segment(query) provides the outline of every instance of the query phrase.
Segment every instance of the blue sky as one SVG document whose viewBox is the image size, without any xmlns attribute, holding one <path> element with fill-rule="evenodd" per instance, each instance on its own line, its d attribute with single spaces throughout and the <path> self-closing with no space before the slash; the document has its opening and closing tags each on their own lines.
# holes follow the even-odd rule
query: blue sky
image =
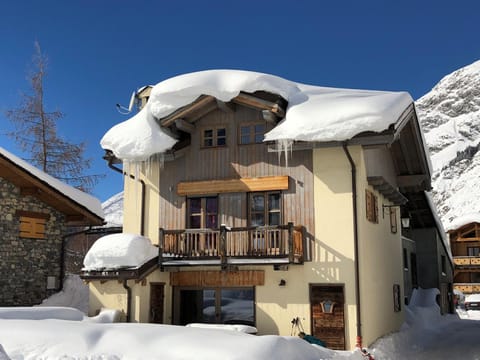
<svg viewBox="0 0 480 360">
<path fill-rule="evenodd" d="M 386 90 L 405 90 L 416 100 L 427 92 L 445 75 L 480 58 L 480 45 L 478 28 L 479 0 L 369 1 L 276 0 L 272 1 L 249 0 L 239 1 L 141 1 L 102 0 L 36 1 L 3 2 L 0 14 L 0 146 L 22 157 L 15 144 L 1 132 L 12 127 L 2 112 L 18 105 L 20 92 L 30 90 L 26 75 L 34 50 L 34 40 L 38 41 L 49 58 L 48 76 L 45 85 L 47 110 L 60 110 L 66 114 L 58 125 L 60 135 L 73 142 L 88 141 L 87 156 L 94 160 L 89 173 L 103 173 L 107 175 L 95 188 L 94 193 L 102 202 L 123 189 L 121 176 L 106 167 L 98 141 L 109 128 L 128 118 L 116 112 L 116 103 L 128 104 L 131 92 L 145 84 L 155 84 L 174 75 L 200 70 L 224 68 L 251 70 L 273 74 L 294 81 L 323 86 Z"/>
</svg>

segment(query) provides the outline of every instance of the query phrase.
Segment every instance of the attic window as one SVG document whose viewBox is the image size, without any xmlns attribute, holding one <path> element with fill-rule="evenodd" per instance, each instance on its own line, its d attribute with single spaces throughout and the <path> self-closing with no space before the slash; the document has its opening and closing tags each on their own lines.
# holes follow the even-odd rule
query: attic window
<svg viewBox="0 0 480 360">
<path fill-rule="evenodd" d="M 31 212 L 23 211 L 18 211 L 17 214 L 19 217 L 20 223 L 19 228 L 20 232 L 19 237 L 24 238 L 45 239 L 45 228 L 46 222 L 49 218 L 49 214 Z"/>
<path fill-rule="evenodd" d="M 217 128 L 213 129 L 205 129 L 203 132 L 202 147 L 213 147 L 226 146 L 226 129 L 224 128 Z"/>
<path fill-rule="evenodd" d="M 373 223 L 378 223 L 378 204 L 377 197 L 372 191 L 368 190 L 366 190 L 366 214 L 367 220 Z"/>
</svg>

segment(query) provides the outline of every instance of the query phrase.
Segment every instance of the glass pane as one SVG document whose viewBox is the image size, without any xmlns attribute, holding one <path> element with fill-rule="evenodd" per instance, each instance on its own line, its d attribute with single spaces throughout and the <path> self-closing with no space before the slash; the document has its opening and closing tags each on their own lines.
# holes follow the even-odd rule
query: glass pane
<svg viewBox="0 0 480 360">
<path fill-rule="evenodd" d="M 193 199 L 189 199 L 189 205 L 190 203 L 189 210 L 189 214 L 197 214 L 201 212 L 201 198 L 191 198 Z"/>
<path fill-rule="evenodd" d="M 205 139 L 204 142 L 204 147 L 212 147 L 213 145 L 213 139 Z"/>
<path fill-rule="evenodd" d="M 280 210 L 280 194 L 276 193 L 277 194 L 269 194 L 269 210 Z"/>
<path fill-rule="evenodd" d="M 229 324 L 241 324 L 254 326 L 254 291 L 250 288 L 246 288 L 242 289 L 221 289 L 221 322 Z"/>
<path fill-rule="evenodd" d="M 280 213 L 278 212 L 271 212 L 273 213 L 269 213 L 269 225 L 280 225 Z"/>
<path fill-rule="evenodd" d="M 264 226 L 265 224 L 264 214 L 263 212 L 261 213 L 253 213 L 251 216 L 251 226 Z"/>
<path fill-rule="evenodd" d="M 255 143 L 262 143 L 264 138 L 264 135 L 262 134 L 255 134 Z"/>
<path fill-rule="evenodd" d="M 226 138 L 224 137 L 222 138 L 217 138 L 217 146 L 225 146 L 226 144 Z"/>
<path fill-rule="evenodd" d="M 190 216 L 190 228 L 192 228 L 196 229 L 201 228 L 201 216 L 197 215 L 198 216 Z"/>
<path fill-rule="evenodd" d="M 207 215 L 206 220 L 206 227 L 208 228 L 212 228 L 216 229 L 217 227 L 217 215 L 215 214 L 211 215 Z"/>
<path fill-rule="evenodd" d="M 206 212 L 209 213 L 217 213 L 217 198 L 206 198 Z"/>
<path fill-rule="evenodd" d="M 241 130 L 241 134 L 242 136 L 245 135 L 249 135 L 250 133 L 250 127 L 248 126 L 242 126 L 240 132 Z"/>
<path fill-rule="evenodd" d="M 202 322 L 209 323 L 216 323 L 215 299 L 215 290 L 204 290 L 203 293 L 203 307 L 202 316 L 203 314 Z"/>
<path fill-rule="evenodd" d="M 217 129 L 217 137 L 225 137 L 226 135 L 226 129 L 224 128 L 220 128 L 222 129 Z"/>
<path fill-rule="evenodd" d="M 204 133 L 204 138 L 212 138 L 213 136 L 213 130 L 205 130 Z"/>
<path fill-rule="evenodd" d="M 265 199 L 263 195 L 264 194 L 260 195 L 252 195 L 251 198 L 251 211 L 264 211 L 265 207 Z"/>
</svg>

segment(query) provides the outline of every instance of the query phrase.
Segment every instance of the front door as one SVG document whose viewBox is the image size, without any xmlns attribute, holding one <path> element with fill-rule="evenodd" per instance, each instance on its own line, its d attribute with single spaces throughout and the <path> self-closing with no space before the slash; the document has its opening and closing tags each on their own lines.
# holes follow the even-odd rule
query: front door
<svg viewBox="0 0 480 360">
<path fill-rule="evenodd" d="M 163 323 L 163 317 L 164 295 L 164 283 L 150 283 L 150 314 L 149 323 Z"/>
<path fill-rule="evenodd" d="M 328 348 L 338 350 L 345 350 L 345 336 L 344 313 L 344 285 L 310 285 L 310 296 L 312 335 L 320 339 L 325 342 Z"/>
</svg>

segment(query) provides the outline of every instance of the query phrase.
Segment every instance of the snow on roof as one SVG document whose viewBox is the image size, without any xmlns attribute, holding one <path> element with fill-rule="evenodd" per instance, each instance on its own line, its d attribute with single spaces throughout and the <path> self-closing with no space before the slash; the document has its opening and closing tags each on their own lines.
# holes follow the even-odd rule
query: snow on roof
<svg viewBox="0 0 480 360">
<path fill-rule="evenodd" d="M 94 270 L 132 268 L 137 268 L 158 255 L 158 248 L 152 245 L 149 239 L 140 235 L 125 233 L 105 235 L 96 241 L 87 253 L 84 259 L 84 266 L 83 270 L 87 271 Z"/>
<path fill-rule="evenodd" d="M 106 227 L 121 227 L 123 224 L 123 203 L 124 195 L 123 191 L 116 194 L 108 199 L 102 203 L 102 208 L 104 212 L 105 216 Z"/>
<path fill-rule="evenodd" d="M 75 202 L 84 207 L 92 213 L 101 218 L 105 217 L 104 215 L 100 201 L 96 198 L 65 183 L 44 172 L 9 152 L 0 146 L 0 154 L 34 177 L 35 177 L 44 182 Z"/>
<path fill-rule="evenodd" d="M 265 135 L 265 141 L 299 140 L 306 141 L 340 141 L 347 140 L 364 131 L 381 132 L 396 122 L 402 113 L 413 101 L 409 93 L 329 88 L 300 84 L 276 76 L 255 72 L 236 70 L 207 70 L 173 77 L 157 84 L 152 90 L 149 101 L 141 111 L 130 119 L 115 126 L 108 131 L 101 140 L 101 146 L 105 149 L 111 150 L 118 158 L 131 161 L 142 161 L 157 153 L 162 153 L 168 150 L 175 144 L 176 140 L 161 129 L 155 120 L 165 117 L 183 106 L 188 105 L 202 95 L 210 95 L 227 103 L 242 91 L 250 93 L 257 91 L 264 91 L 280 95 L 288 101 L 285 118 L 275 128 Z"/>
</svg>

